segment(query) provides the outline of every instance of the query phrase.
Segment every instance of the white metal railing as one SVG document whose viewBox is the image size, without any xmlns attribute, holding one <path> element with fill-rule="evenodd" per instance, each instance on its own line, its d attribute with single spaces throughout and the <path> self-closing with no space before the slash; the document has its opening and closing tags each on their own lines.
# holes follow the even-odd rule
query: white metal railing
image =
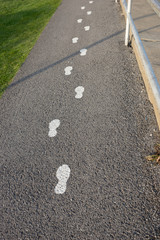
<svg viewBox="0 0 160 240">
<path fill-rule="evenodd" d="M 138 50 L 143 66 L 148 77 L 149 84 L 155 100 L 156 106 L 158 108 L 159 114 L 160 112 L 160 86 L 157 79 L 155 75 L 152 67 L 145 50 L 139 35 L 134 23 L 133 19 L 131 15 L 131 4 L 132 0 L 128 0 L 128 4 L 127 6 L 126 0 L 121 0 L 122 3 L 126 13 L 126 19 L 127 17 L 126 24 L 125 40 L 125 44 L 127 47 L 129 43 L 130 29 L 131 28 L 133 36 L 135 40 Z M 116 2 L 118 1 L 116 0 L 115 0 Z"/>
<path fill-rule="evenodd" d="M 127 18 L 126 22 L 126 26 L 125 41 L 125 45 L 128 46 L 129 40 L 130 25 L 130 23 L 128 17 Z M 128 0 L 128 4 L 127 11 L 128 14 L 131 14 L 131 6 L 132 0 Z"/>
<path fill-rule="evenodd" d="M 152 8 L 160 18 L 160 1 L 158 0 L 147 0 L 149 4 L 150 4 Z"/>
</svg>

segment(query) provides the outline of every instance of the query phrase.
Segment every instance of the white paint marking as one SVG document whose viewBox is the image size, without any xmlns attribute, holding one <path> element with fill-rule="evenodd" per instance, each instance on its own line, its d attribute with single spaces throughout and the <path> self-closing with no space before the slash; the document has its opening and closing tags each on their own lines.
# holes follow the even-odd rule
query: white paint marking
<svg viewBox="0 0 160 240">
<path fill-rule="evenodd" d="M 90 4 L 94 3 L 92 2 L 94 1 L 89 1 Z"/>
<path fill-rule="evenodd" d="M 91 15 L 92 13 L 92 11 L 87 11 L 87 15 Z"/>
<path fill-rule="evenodd" d="M 90 30 L 90 26 L 86 26 L 84 27 L 85 31 L 89 31 Z"/>
<path fill-rule="evenodd" d="M 87 52 L 87 49 L 81 49 L 80 52 L 80 56 L 85 56 Z"/>
<path fill-rule="evenodd" d="M 60 120 L 56 119 L 52 121 L 49 123 L 49 131 L 48 136 L 51 137 L 55 137 L 57 135 L 57 131 L 56 130 L 60 125 Z"/>
<path fill-rule="evenodd" d="M 83 97 L 84 87 L 82 86 L 78 86 L 75 90 L 76 94 L 75 98 L 78 99 L 82 98 Z"/>
<path fill-rule="evenodd" d="M 81 9 L 84 10 L 85 8 L 85 6 L 82 6 Z"/>
<path fill-rule="evenodd" d="M 72 72 L 73 68 L 72 66 L 69 66 L 65 68 L 64 71 L 65 71 L 65 75 L 71 75 L 71 70 Z"/>
<path fill-rule="evenodd" d="M 67 182 L 70 176 L 70 169 L 68 165 L 64 164 L 65 165 L 60 166 L 57 171 L 56 174 L 56 176 L 59 181 L 55 188 L 55 193 L 58 194 L 63 194 L 66 190 L 66 188 Z"/>
<path fill-rule="evenodd" d="M 78 41 L 78 37 L 74 37 L 76 38 L 72 38 L 72 43 L 77 43 Z"/>
<path fill-rule="evenodd" d="M 78 19 L 77 21 L 78 23 L 82 23 L 83 19 Z"/>
</svg>

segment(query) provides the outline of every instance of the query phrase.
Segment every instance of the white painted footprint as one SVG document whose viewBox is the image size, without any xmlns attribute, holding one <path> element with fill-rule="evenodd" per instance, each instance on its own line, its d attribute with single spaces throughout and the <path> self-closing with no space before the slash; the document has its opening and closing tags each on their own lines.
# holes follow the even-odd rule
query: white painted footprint
<svg viewBox="0 0 160 240">
<path fill-rule="evenodd" d="M 78 19 L 77 21 L 78 23 L 82 23 L 83 19 Z"/>
<path fill-rule="evenodd" d="M 64 71 L 65 71 L 65 75 L 71 75 L 71 70 L 72 72 L 73 68 L 72 66 L 69 66 L 65 68 Z"/>
<path fill-rule="evenodd" d="M 85 56 L 87 52 L 87 49 L 81 49 L 80 52 L 80 56 Z"/>
<path fill-rule="evenodd" d="M 75 88 L 76 95 L 75 98 L 78 99 L 82 98 L 83 97 L 84 87 L 82 86 L 77 86 L 79 87 Z"/>
<path fill-rule="evenodd" d="M 94 1 L 89 1 L 90 4 L 94 3 L 92 2 Z"/>
<path fill-rule="evenodd" d="M 84 10 L 85 8 L 85 6 L 82 6 L 81 9 Z"/>
<path fill-rule="evenodd" d="M 67 186 L 67 182 L 70 176 L 70 169 L 68 165 L 64 164 L 65 165 L 60 166 L 57 171 L 56 174 L 57 179 L 59 180 L 54 190 L 56 194 L 61 194 L 65 193 Z"/>
<path fill-rule="evenodd" d="M 87 11 L 87 15 L 91 15 L 92 13 L 92 11 Z"/>
<path fill-rule="evenodd" d="M 86 26 L 84 27 L 85 31 L 89 31 L 90 30 L 90 26 Z"/>
<path fill-rule="evenodd" d="M 74 37 L 76 38 L 72 38 L 72 43 L 77 43 L 78 41 L 78 37 Z"/>
<path fill-rule="evenodd" d="M 60 120 L 56 119 L 52 121 L 49 123 L 49 131 L 48 136 L 51 137 L 55 137 L 57 134 L 57 130 L 56 130 L 60 125 Z"/>
</svg>

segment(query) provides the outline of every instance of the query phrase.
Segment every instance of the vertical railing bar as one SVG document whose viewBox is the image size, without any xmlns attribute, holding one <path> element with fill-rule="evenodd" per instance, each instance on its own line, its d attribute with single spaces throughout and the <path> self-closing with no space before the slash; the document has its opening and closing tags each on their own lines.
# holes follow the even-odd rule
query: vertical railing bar
<svg viewBox="0 0 160 240">
<path fill-rule="evenodd" d="M 127 13 L 126 29 L 125 38 L 125 45 L 128 46 L 129 42 L 129 35 L 130 29 L 130 25 L 129 21 L 128 16 L 131 12 L 131 6 L 132 0 L 128 0 Z"/>
</svg>

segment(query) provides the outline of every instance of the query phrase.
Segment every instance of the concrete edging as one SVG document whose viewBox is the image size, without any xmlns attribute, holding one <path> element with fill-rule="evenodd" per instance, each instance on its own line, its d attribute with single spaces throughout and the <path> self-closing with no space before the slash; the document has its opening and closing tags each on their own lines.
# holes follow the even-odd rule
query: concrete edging
<svg viewBox="0 0 160 240">
<path fill-rule="evenodd" d="M 151 88 L 151 84 L 150 83 L 149 78 L 148 76 L 142 60 L 141 55 L 138 49 L 139 49 L 133 35 L 132 30 L 131 28 L 130 31 L 130 36 L 132 40 L 132 45 L 139 67 L 140 70 L 146 87 L 149 99 L 153 106 L 155 113 L 157 121 L 160 130 L 160 109 L 157 105 L 156 97 L 155 96 Z M 120 0 L 120 2 L 122 9 L 123 13 L 126 19 L 126 12 L 123 4 L 123 0 Z"/>
</svg>

